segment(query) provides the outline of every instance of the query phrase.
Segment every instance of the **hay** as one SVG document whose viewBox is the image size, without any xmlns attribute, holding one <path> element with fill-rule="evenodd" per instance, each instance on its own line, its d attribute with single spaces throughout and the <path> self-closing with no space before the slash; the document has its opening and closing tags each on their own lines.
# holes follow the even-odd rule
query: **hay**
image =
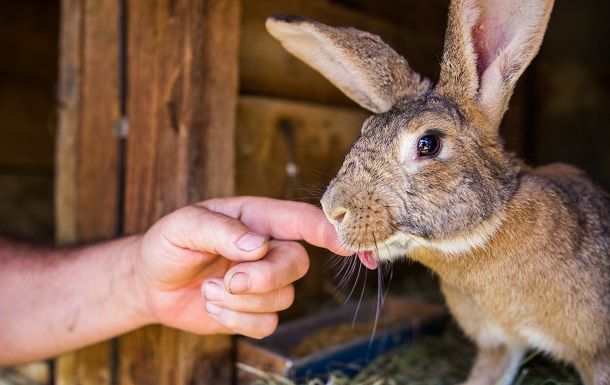
<svg viewBox="0 0 610 385">
<path fill-rule="evenodd" d="M 255 368 L 240 366 L 241 369 L 256 375 L 259 379 L 251 385 L 445 385 L 461 383 L 466 380 L 476 352 L 474 345 L 464 338 L 462 333 L 454 322 L 450 322 L 442 336 L 425 336 L 418 339 L 411 345 L 391 351 L 379 357 L 365 367 L 358 368 L 358 374 L 351 378 L 341 372 L 330 373 L 324 378 L 309 378 L 293 381 L 278 375 L 263 372 Z M 540 354 L 533 353 L 525 359 L 512 385 L 582 385 L 579 376 L 573 369 L 549 361 Z M 444 300 L 439 290 L 438 277 L 428 274 L 422 274 L 394 282 L 393 293 L 423 300 L 428 302 L 442 304 Z M 377 295 L 376 290 L 369 290 L 368 295 L 373 296 Z"/>
<path fill-rule="evenodd" d="M 295 382 L 281 376 L 264 372 L 241 364 L 239 369 L 246 370 L 260 378 L 251 385 L 445 385 L 463 382 L 467 376 L 475 354 L 475 347 L 464 339 L 455 325 L 451 324 L 442 336 L 423 337 L 412 345 L 394 350 L 381 356 L 359 371 L 355 377 L 351 378 L 340 372 L 330 373 L 326 379 L 318 378 L 302 379 Z M 535 352 L 526 358 L 513 384 L 518 385 L 580 385 L 581 383 L 577 374 L 571 369 L 551 363 Z"/>
</svg>

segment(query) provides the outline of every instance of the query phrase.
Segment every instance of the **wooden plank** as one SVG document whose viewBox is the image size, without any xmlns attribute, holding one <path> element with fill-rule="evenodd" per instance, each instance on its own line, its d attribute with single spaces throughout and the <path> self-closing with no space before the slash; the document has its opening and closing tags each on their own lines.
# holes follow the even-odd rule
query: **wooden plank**
<svg viewBox="0 0 610 385">
<path fill-rule="evenodd" d="M 241 195 L 260 195 L 278 198 L 290 198 L 317 202 L 329 181 L 337 172 L 345 154 L 359 135 L 362 124 L 371 113 L 357 107 L 332 106 L 273 98 L 250 96 L 240 96 L 238 108 L 238 128 L 236 140 L 237 177 L 236 194 Z M 297 184 L 292 183 L 287 172 L 287 162 L 292 157 L 299 170 Z M 292 144 L 285 134 L 286 128 L 292 131 Z"/>
<path fill-rule="evenodd" d="M 148 3 L 129 3 L 129 95 L 128 108 L 132 130 L 128 143 L 128 159 L 126 205 L 126 227 L 131 232 L 143 230 L 164 214 L 188 203 L 209 197 L 230 195 L 233 191 L 233 142 L 237 87 L 236 40 L 239 26 L 236 20 L 239 7 L 237 1 L 220 2 L 213 0 L 190 0 L 174 1 L 160 0 L 154 8 Z"/>
<path fill-rule="evenodd" d="M 37 385 L 44 384 L 50 384 L 52 379 L 51 378 L 51 373 L 50 366 L 48 361 L 41 361 L 23 365 L 13 368 L 18 373 L 29 381 L 24 383 L 32 383 Z M 2 380 L 6 380 L 3 376 Z M 0 384 L 2 382 L 0 379 Z"/>
<path fill-rule="evenodd" d="M 59 45 L 60 52 L 58 98 L 59 100 L 56 157 L 55 209 L 56 217 L 55 221 L 56 239 L 57 244 L 74 244 L 78 239 L 77 219 L 78 213 L 77 199 L 78 193 L 77 175 L 78 153 L 78 130 L 80 126 L 82 67 L 82 10 L 80 0 L 62 0 L 61 7 Z M 76 353 L 68 353 L 56 359 L 56 381 L 58 385 L 76 383 L 75 370 Z"/>
<path fill-rule="evenodd" d="M 233 150 L 237 85 L 237 51 L 239 27 L 239 0 L 160 0 L 155 2 L 128 2 L 128 90 L 128 111 L 131 127 L 127 148 L 125 227 L 127 233 L 143 232 L 157 219 L 181 206 L 209 197 L 233 194 Z M 120 338 L 118 346 L 119 359 L 117 384 L 229 384 L 232 378 L 232 341 L 228 336 L 199 337 L 160 326 L 151 326 Z"/>
<path fill-rule="evenodd" d="M 118 87 L 117 83 L 118 65 L 118 12 L 117 3 L 94 0 L 63 0 L 62 5 L 61 56 L 60 67 L 60 102 L 57 157 L 57 239 L 59 244 L 66 244 L 111 238 L 115 235 L 117 198 L 117 172 L 118 142 L 111 134 L 111 122 L 118 114 Z M 105 342 L 59 357 L 56 362 L 56 384 L 109 384 L 111 380 L 111 342 Z"/>
<path fill-rule="evenodd" d="M 93 0 L 65 0 L 62 4 L 62 18 L 60 78 L 60 100 L 57 157 L 57 238 L 60 243 L 68 243 L 113 237 L 116 218 L 112 215 L 116 207 L 116 181 L 118 142 L 111 134 L 112 121 L 118 114 L 117 56 L 118 28 L 117 4 Z"/>
<path fill-rule="evenodd" d="M 208 0 L 203 2 L 198 2 L 192 12 L 200 17 L 192 18 L 192 57 L 190 61 L 190 69 L 192 82 L 191 97 L 183 112 L 186 124 L 191 127 L 191 137 L 189 138 L 188 181 L 189 190 L 187 194 L 191 202 L 206 198 L 232 195 L 234 191 L 234 144 L 237 102 L 239 89 L 238 78 L 239 68 L 240 4 L 240 0 Z"/>
<path fill-rule="evenodd" d="M 78 239 L 77 228 L 77 215 L 78 211 L 77 202 L 77 142 L 80 119 L 82 59 L 81 53 L 82 39 L 81 31 L 82 25 L 82 12 L 80 0 L 62 0 L 61 11 L 59 84 L 58 91 L 59 106 L 58 111 L 58 126 L 56 152 L 56 185 L 55 196 L 56 218 L 56 237 L 58 243 L 73 243 Z"/>
<path fill-rule="evenodd" d="M 339 5 L 333 2 L 321 0 L 296 0 L 292 1 L 270 0 L 243 0 L 242 30 L 240 47 L 240 81 L 242 92 L 250 94 L 259 94 L 305 100 L 352 105 L 336 88 L 320 75 L 286 52 L 277 41 L 268 34 L 264 26 L 266 18 L 273 13 L 291 13 L 317 20 L 331 25 L 351 26 L 377 34 L 391 46 L 406 57 L 413 68 L 433 79 L 438 69 L 439 60 L 438 55 L 442 50 L 446 17 L 446 8 L 434 1 L 436 13 L 442 13 L 441 17 L 427 22 L 424 29 L 418 14 L 410 14 L 406 17 L 413 21 L 399 24 L 377 17 L 369 12 L 362 12 Z"/>
<path fill-rule="evenodd" d="M 377 0 L 373 1 L 369 0 L 333 0 L 333 3 L 340 4 L 368 15 L 372 15 L 382 19 L 391 21 L 399 25 L 404 25 L 413 30 L 425 34 L 432 34 L 444 36 L 448 9 L 450 0 L 429 0 L 425 1 L 417 0 Z"/>
<path fill-rule="evenodd" d="M 119 141 L 112 134 L 112 121 L 119 116 L 118 59 L 119 24 L 118 19 L 118 3 L 99 0 L 84 0 L 83 65 L 82 98 L 81 124 L 79 145 L 83 152 L 79 160 L 79 172 L 78 176 L 79 190 L 79 214 L 78 228 L 80 232 L 79 237 L 81 241 L 90 241 L 115 237 L 117 204 L 119 195 L 117 170 Z"/>
<path fill-rule="evenodd" d="M 55 384 L 60 385 L 85 384 L 96 385 L 104 385 L 111 384 L 111 349 L 110 342 L 104 342 L 74 352 L 68 353 L 56 359 L 55 368 Z"/>
</svg>

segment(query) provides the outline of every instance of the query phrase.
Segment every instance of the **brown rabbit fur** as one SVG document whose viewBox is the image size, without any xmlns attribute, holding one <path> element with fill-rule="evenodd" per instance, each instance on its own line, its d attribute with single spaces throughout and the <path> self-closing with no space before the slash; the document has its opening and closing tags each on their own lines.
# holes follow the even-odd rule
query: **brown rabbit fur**
<svg viewBox="0 0 610 385">
<path fill-rule="evenodd" d="M 552 0 L 456 0 L 451 3 L 440 77 L 435 86 L 412 70 L 402 58 L 376 36 L 350 28 L 335 28 L 294 16 L 274 15 L 267 20 L 267 29 L 292 53 L 319 71 L 363 107 L 375 113 L 364 123 L 362 134 L 347 155 L 341 168 L 322 198 L 322 206 L 345 246 L 356 253 L 367 267 L 376 268 L 379 261 L 406 257 L 419 261 L 438 274 L 450 310 L 467 335 L 477 343 L 478 354 L 466 384 L 510 384 L 527 349 L 539 349 L 553 358 L 575 364 L 586 384 L 610 384 L 610 202 L 608 196 L 575 167 L 559 164 L 529 169 L 504 149 L 498 130 L 516 81 L 538 52 L 552 8 Z"/>
</svg>

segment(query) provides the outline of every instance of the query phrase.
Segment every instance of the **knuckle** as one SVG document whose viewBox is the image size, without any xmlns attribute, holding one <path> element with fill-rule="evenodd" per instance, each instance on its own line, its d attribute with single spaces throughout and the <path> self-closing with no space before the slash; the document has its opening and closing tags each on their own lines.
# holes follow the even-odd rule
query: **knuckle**
<svg viewBox="0 0 610 385">
<path fill-rule="evenodd" d="M 297 242 L 284 242 L 274 247 L 273 258 L 258 261 L 247 264 L 248 271 L 252 280 L 252 287 L 256 293 L 269 293 L 277 290 L 303 277 L 308 271 L 310 264 L 309 257 L 305 248 Z M 247 265 L 243 265 L 242 268 Z"/>
<path fill-rule="evenodd" d="M 262 263 L 254 262 L 250 265 L 251 269 L 250 273 L 252 281 L 252 287 L 256 289 L 254 290 L 259 293 L 267 293 L 271 291 L 275 288 L 276 282 L 278 278 L 278 274 L 274 270 L 272 264 L 268 263 Z"/>
<path fill-rule="evenodd" d="M 298 272 L 300 277 L 306 273 L 309 268 L 309 257 L 306 249 L 303 245 L 298 242 L 294 241 L 290 241 L 282 245 L 288 249 L 284 253 L 290 255 L 290 259 L 291 267 L 292 271 Z"/>
<path fill-rule="evenodd" d="M 296 242 L 291 242 L 290 244 L 292 247 L 290 262 L 290 270 L 294 276 L 295 280 L 303 277 L 308 271 L 310 266 L 310 262 L 308 254 L 304 246 Z"/>
</svg>

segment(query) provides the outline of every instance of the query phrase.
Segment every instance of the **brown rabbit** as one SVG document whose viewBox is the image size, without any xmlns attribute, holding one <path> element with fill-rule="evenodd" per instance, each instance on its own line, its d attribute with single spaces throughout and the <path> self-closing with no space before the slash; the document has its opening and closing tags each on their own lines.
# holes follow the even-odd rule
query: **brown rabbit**
<svg viewBox="0 0 610 385">
<path fill-rule="evenodd" d="M 451 3 L 440 76 L 435 86 L 412 70 L 406 60 L 372 34 L 349 28 L 335 28 L 295 16 L 275 15 L 267 20 L 267 29 L 289 51 L 313 67 L 363 107 L 375 113 L 365 122 L 361 134 L 322 199 L 322 206 L 346 247 L 354 251 L 368 268 L 375 269 L 379 261 L 407 257 L 423 263 L 439 275 L 448 306 L 466 334 L 476 342 L 479 352 L 466 384 L 511 384 L 526 350 L 533 348 L 575 365 L 586 384 L 610 384 L 610 198 L 575 167 L 559 164 L 530 169 L 515 159 L 504 149 L 498 130 L 516 81 L 539 50 L 552 8 L 553 0 L 456 0 Z"/>
</svg>

